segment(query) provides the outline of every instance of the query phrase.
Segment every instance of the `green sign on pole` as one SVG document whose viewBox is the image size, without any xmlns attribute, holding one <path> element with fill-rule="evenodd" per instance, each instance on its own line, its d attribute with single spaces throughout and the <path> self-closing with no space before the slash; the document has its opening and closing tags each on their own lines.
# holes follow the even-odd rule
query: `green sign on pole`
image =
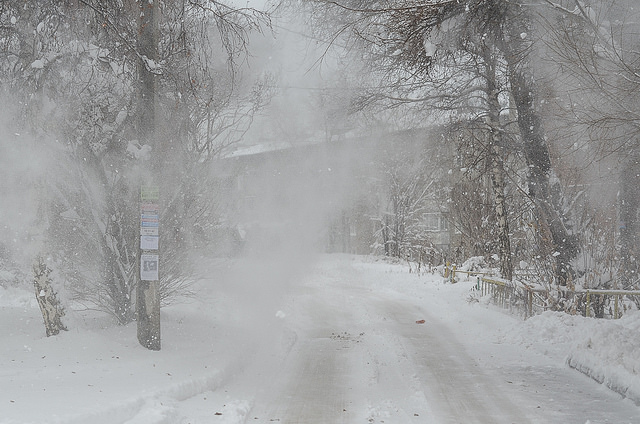
<svg viewBox="0 0 640 424">
<path fill-rule="evenodd" d="M 141 189 L 141 200 L 144 201 L 155 201 L 159 199 L 159 187 L 157 186 L 142 186 Z"/>
</svg>

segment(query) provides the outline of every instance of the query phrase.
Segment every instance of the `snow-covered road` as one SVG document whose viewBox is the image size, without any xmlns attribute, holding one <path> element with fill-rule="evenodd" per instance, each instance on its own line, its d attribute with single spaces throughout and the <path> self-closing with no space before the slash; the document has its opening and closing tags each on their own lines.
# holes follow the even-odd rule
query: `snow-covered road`
<svg viewBox="0 0 640 424">
<path fill-rule="evenodd" d="M 110 424 L 375 423 L 491 423 L 640 423 L 640 407 L 567 366 L 567 344 L 557 335 L 582 321 L 587 329 L 600 323 L 559 314 L 524 321 L 481 300 L 471 302 L 473 281 L 448 284 L 437 274 L 420 275 L 408 272 L 407 264 L 392 264 L 370 258 L 330 255 L 311 261 L 248 260 L 215 265 L 197 287 L 198 299 L 163 309 L 163 347 L 161 352 L 149 352 L 135 342 L 135 325 L 114 328 L 101 315 L 69 311 L 69 332 L 46 339 L 32 293 L 18 289 L 0 290 L 1 337 L 0 352 L 0 423 Z M 637 383 L 633 365 L 629 385 Z"/>
<path fill-rule="evenodd" d="M 343 286 L 333 288 L 323 295 L 318 289 L 307 295 L 303 309 L 315 323 L 300 335 L 286 362 L 258 400 L 251 415 L 266 422 L 306 423 L 407 422 L 475 423 L 525 422 L 525 412 L 514 404 L 505 385 L 483 372 L 465 352 L 463 346 L 450 336 L 450 332 L 440 321 L 413 304 L 401 300 L 380 298 L 369 291 Z"/>
<path fill-rule="evenodd" d="M 385 274 L 383 264 L 362 265 L 345 259 L 336 263 L 335 259 L 322 265 L 300 285 L 290 289 L 286 315 L 280 311 L 285 322 L 282 356 L 276 355 L 267 366 L 251 367 L 228 388 L 228 392 L 239 399 L 250 399 L 251 408 L 244 422 L 271 423 L 550 423 L 640 422 L 640 410 L 594 382 L 550 358 L 497 342 L 494 334 L 487 339 L 467 332 L 480 331 L 485 322 L 476 322 L 462 311 L 472 305 L 446 305 L 437 296 L 438 277 L 410 277 L 415 286 L 404 294 L 396 281 L 399 276 L 391 272 Z M 425 280 L 430 280 L 429 294 L 417 295 Z M 496 313 L 485 309 L 482 313 Z"/>
</svg>

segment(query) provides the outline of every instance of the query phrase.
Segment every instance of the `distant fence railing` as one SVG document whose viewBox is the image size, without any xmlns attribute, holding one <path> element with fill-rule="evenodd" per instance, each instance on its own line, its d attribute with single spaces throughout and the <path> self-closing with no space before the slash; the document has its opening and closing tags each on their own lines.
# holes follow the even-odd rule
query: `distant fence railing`
<svg viewBox="0 0 640 424">
<path fill-rule="evenodd" d="M 584 316 L 604 317 L 604 315 L 594 313 L 594 304 L 599 305 L 600 310 L 605 303 L 609 304 L 609 311 L 608 316 L 614 319 L 620 318 L 622 314 L 620 310 L 622 299 L 640 295 L 640 290 L 613 290 L 591 289 L 572 289 L 561 287 L 550 290 L 544 287 L 531 285 L 525 283 L 506 280 L 491 276 L 492 272 L 482 271 L 465 271 L 457 270 L 455 266 L 447 266 L 445 270 L 445 277 L 455 283 L 456 274 L 464 274 L 468 277 L 476 276 L 476 284 L 475 288 L 481 296 L 490 295 L 494 303 L 504 308 L 511 309 L 515 308 L 524 311 L 525 319 L 549 309 L 548 301 L 551 297 L 551 291 L 562 291 L 567 299 L 577 296 L 584 297 L 580 301 L 583 305 Z"/>
<path fill-rule="evenodd" d="M 492 272 L 484 271 L 470 271 L 458 270 L 455 265 L 446 265 L 444 269 L 444 276 L 453 282 L 456 274 L 465 274 L 468 276 L 488 276 L 493 274 Z"/>
<path fill-rule="evenodd" d="M 548 297 L 548 290 L 541 288 L 536 288 L 528 286 L 524 284 L 517 284 L 511 281 L 487 277 L 478 278 L 476 289 L 479 290 L 482 296 L 489 294 L 492 296 L 493 302 L 504 308 L 517 308 L 525 311 L 525 319 L 530 317 L 537 313 L 538 309 L 546 310 L 546 300 Z"/>
</svg>

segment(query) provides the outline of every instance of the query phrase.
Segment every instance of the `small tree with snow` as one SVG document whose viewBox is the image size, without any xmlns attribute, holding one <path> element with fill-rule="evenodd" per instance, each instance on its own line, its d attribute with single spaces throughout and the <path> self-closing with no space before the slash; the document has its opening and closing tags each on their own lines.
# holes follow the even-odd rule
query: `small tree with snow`
<svg viewBox="0 0 640 424">
<path fill-rule="evenodd" d="M 50 274 L 52 271 L 47 265 L 42 257 L 38 257 L 33 265 L 34 277 L 34 286 L 36 298 L 42 314 L 47 337 L 59 334 L 61 330 L 67 331 L 67 329 L 62 322 L 62 318 L 65 314 L 64 309 L 61 305 L 53 288 L 51 282 Z"/>
</svg>

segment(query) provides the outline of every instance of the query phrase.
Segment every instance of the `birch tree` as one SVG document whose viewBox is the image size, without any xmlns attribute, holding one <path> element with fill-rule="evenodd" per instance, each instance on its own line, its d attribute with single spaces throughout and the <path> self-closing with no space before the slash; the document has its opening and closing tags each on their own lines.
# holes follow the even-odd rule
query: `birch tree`
<svg viewBox="0 0 640 424">
<path fill-rule="evenodd" d="M 57 335 L 62 331 L 68 331 L 62 321 L 62 317 L 65 315 L 64 310 L 58 299 L 57 294 L 52 286 L 50 275 L 52 271 L 41 257 L 37 259 L 33 266 L 34 278 L 34 285 L 35 295 L 42 314 L 47 337 Z"/>
</svg>

